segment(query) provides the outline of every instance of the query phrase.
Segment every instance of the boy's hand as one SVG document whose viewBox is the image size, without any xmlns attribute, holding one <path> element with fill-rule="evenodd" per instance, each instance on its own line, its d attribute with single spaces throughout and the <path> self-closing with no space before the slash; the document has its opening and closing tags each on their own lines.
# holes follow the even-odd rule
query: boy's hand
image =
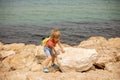
<svg viewBox="0 0 120 80">
<path fill-rule="evenodd" d="M 59 53 L 55 53 L 56 58 L 58 54 Z"/>
<path fill-rule="evenodd" d="M 62 53 L 65 53 L 65 50 L 61 50 Z"/>
</svg>

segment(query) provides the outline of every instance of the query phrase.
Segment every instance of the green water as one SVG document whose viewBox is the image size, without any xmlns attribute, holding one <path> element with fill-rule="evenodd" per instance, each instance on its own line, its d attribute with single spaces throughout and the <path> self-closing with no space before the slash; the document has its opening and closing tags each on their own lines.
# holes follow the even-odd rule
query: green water
<svg viewBox="0 0 120 80">
<path fill-rule="evenodd" d="M 0 24 L 27 24 L 34 25 L 49 24 L 54 23 L 71 22 L 90 22 L 103 21 L 116 20 L 120 20 L 120 0 L 0 0 Z"/>
</svg>

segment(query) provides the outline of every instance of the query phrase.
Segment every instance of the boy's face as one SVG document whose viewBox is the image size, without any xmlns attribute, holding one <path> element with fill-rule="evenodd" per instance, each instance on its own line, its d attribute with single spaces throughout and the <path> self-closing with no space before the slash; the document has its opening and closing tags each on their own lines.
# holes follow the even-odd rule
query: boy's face
<svg viewBox="0 0 120 80">
<path fill-rule="evenodd" d="M 55 37 L 54 40 L 56 42 L 60 39 L 60 35 L 59 37 Z"/>
</svg>

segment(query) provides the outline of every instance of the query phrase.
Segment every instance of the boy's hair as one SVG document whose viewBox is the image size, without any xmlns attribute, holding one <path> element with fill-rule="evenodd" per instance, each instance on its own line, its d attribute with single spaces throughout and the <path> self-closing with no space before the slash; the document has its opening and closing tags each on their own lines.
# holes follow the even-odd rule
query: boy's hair
<svg viewBox="0 0 120 80">
<path fill-rule="evenodd" d="M 51 33 L 51 37 L 54 38 L 59 38 L 61 34 L 59 30 L 57 29 L 53 29 Z"/>
</svg>

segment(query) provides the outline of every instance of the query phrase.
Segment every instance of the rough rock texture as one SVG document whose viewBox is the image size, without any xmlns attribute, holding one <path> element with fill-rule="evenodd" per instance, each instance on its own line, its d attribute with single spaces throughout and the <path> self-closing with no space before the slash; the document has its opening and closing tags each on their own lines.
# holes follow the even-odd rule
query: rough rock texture
<svg viewBox="0 0 120 80">
<path fill-rule="evenodd" d="M 107 64 L 106 63 L 105 68 L 106 70 L 111 72 L 120 74 L 120 62 L 112 62 Z"/>
<path fill-rule="evenodd" d="M 28 72 L 24 71 L 15 71 L 9 72 L 5 73 L 7 72 L 1 74 L 0 76 L 0 80 L 120 80 L 120 76 L 117 74 L 111 73 L 107 71 L 101 70 L 96 70 L 98 71 L 93 71 L 86 73 L 71 72 L 69 73 L 49 73 L 45 74 L 47 73 L 38 72 L 34 72 L 26 71 Z"/>
<path fill-rule="evenodd" d="M 2 70 L 6 69 L 5 68 L 9 70 L 12 69 L 16 70 L 19 69 L 26 69 L 24 68 L 31 66 L 33 63 L 34 58 L 32 54 L 26 54 L 28 53 L 24 54 L 16 54 L 12 56 L 10 56 L 4 59 L 2 62 L 3 66 L 2 64 Z M 27 69 L 28 69 L 29 68 L 27 68 Z"/>
<path fill-rule="evenodd" d="M 30 70 L 34 71 L 41 70 L 39 69 L 36 70 L 35 67 L 38 65 L 39 65 L 39 67 L 43 66 L 38 64 L 38 63 L 38 58 L 36 61 L 36 56 L 40 55 L 39 56 L 43 55 L 44 54 L 40 52 L 42 52 L 41 46 L 36 46 L 31 44 L 29 45 L 25 45 L 21 43 L 19 44 L 13 43 L 15 44 L 8 44 L 3 46 L 0 52 L 1 57 L 0 55 L 1 60 L 0 69 L 1 71 L 5 71 L 20 70 L 25 70 L 29 71 Z"/>
<path fill-rule="evenodd" d="M 9 51 L 10 50 L 14 51 L 18 53 L 22 51 L 24 49 L 25 45 L 24 43 L 15 43 L 11 44 L 7 44 L 3 45 L 2 50 Z"/>
<path fill-rule="evenodd" d="M 0 54 L 0 58 L 4 58 L 10 56 L 10 55 L 14 55 L 15 53 L 16 52 L 11 50 L 9 51 L 1 51 Z"/>
<path fill-rule="evenodd" d="M 4 44 L 1 42 L 0 43 L 0 50 L 1 50 Z"/>
<path fill-rule="evenodd" d="M 114 38 L 108 39 L 108 40 L 102 37 L 92 37 L 88 39 L 88 40 L 81 42 L 79 46 L 77 47 L 80 47 L 90 49 L 96 49 L 96 50 L 99 54 L 100 56 L 97 62 L 96 61 L 96 65 L 102 68 L 104 68 L 105 64 L 109 63 L 110 62 L 115 62 L 120 60 L 120 38 Z"/>
<path fill-rule="evenodd" d="M 67 52 L 59 56 L 64 56 L 60 58 L 66 61 L 60 64 L 65 64 L 72 63 L 72 67 L 74 64 L 76 68 L 72 68 L 64 69 L 69 71 L 70 70 L 74 72 L 61 72 L 62 69 L 56 69 L 49 67 L 50 72 L 48 73 L 43 73 L 42 68 L 43 68 L 42 64 L 43 62 L 46 58 L 43 52 L 43 48 L 41 45 L 37 46 L 33 44 L 29 44 L 25 45 L 24 43 L 19 43 L 5 44 L 1 42 L 0 43 L 0 80 L 120 80 L 120 38 L 114 38 L 108 39 L 108 40 L 102 37 L 92 37 L 82 42 L 77 46 L 71 46 L 64 44 L 65 49 L 69 49 L 65 51 Z M 93 52 L 94 48 L 96 50 L 99 56 L 100 57 L 96 57 L 93 55 L 89 54 L 87 58 L 84 53 L 91 53 L 91 49 Z M 74 58 L 72 57 L 73 60 L 69 59 L 71 55 L 72 55 L 74 54 Z M 81 53 L 82 51 L 78 52 L 82 49 L 84 48 L 83 53 Z M 73 63 L 74 60 L 78 60 L 78 62 Z M 80 71 L 80 72 L 76 72 L 75 73 L 75 69 L 77 69 L 76 71 Z M 82 64 L 80 63 L 80 62 L 84 63 L 83 62 L 83 61 L 86 63 Z M 61 65 L 59 66 L 64 68 L 64 66 Z M 95 60 L 94 57 L 97 58 L 95 62 L 94 60 Z M 77 66 L 76 64 L 81 64 L 81 65 Z M 87 67 L 82 65 L 87 65 L 89 67 Z M 81 68 L 84 71 L 81 72 Z M 78 68 L 80 66 L 84 66 L 82 67 Z M 71 53 L 74 52 L 75 50 L 75 53 Z M 83 60 L 80 59 L 83 58 Z M 88 65 L 89 63 L 90 65 L 90 66 Z M 89 52 L 87 51 L 90 50 Z M 94 67 L 93 65 L 94 63 Z M 92 68 L 91 66 L 92 64 Z"/>
<path fill-rule="evenodd" d="M 76 48 L 69 47 L 65 48 L 65 53 L 64 54 L 60 54 L 57 59 L 59 65 L 61 70 L 63 71 L 61 72 L 66 72 L 77 71 L 81 72 L 79 71 L 83 72 L 81 71 L 86 71 L 90 69 L 96 61 L 98 57 L 98 54 L 95 49 L 90 49 Z"/>
</svg>

